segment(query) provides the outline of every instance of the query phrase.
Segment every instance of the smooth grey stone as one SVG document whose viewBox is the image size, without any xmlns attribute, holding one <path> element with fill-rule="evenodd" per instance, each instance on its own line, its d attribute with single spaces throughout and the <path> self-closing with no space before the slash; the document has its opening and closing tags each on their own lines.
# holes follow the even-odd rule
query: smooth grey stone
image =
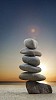
<svg viewBox="0 0 56 100">
<path fill-rule="evenodd" d="M 47 78 L 43 76 L 43 75 L 35 73 L 27 72 L 23 72 L 23 74 L 22 72 L 20 76 L 19 74 L 19 78 L 23 80 L 27 80 L 34 81 L 41 81 L 46 79 Z"/>
<path fill-rule="evenodd" d="M 34 49 L 35 50 L 27 49 L 29 48 L 25 48 L 21 50 L 20 53 L 23 54 L 27 55 L 28 56 L 41 56 L 42 55 L 41 52 L 38 51 Z"/>
<path fill-rule="evenodd" d="M 27 63 L 34 66 L 38 66 L 40 63 L 40 62 L 39 58 L 35 57 L 23 56 L 22 59 L 24 63 Z"/>
<path fill-rule="evenodd" d="M 24 71 L 32 72 L 36 73 L 41 72 L 41 68 L 39 67 L 35 67 L 27 64 L 23 64 L 19 66 L 20 69 Z"/>
<path fill-rule="evenodd" d="M 32 81 L 27 81 L 26 83 L 26 87 L 29 94 L 47 94 L 52 93 L 52 89 L 50 85 L 42 83 L 40 83 Z"/>
<path fill-rule="evenodd" d="M 32 49 L 36 49 L 37 47 L 37 41 L 31 38 L 26 39 L 24 40 L 24 44 L 27 48 Z"/>
</svg>

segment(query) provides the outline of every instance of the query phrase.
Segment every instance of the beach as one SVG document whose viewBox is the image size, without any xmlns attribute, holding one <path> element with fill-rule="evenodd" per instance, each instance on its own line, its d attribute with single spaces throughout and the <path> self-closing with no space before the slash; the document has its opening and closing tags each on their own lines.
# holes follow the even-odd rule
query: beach
<svg viewBox="0 0 56 100">
<path fill-rule="evenodd" d="M 56 85 L 52 85 L 52 87 L 53 93 L 51 94 L 28 94 L 27 90 L 26 89 L 25 84 L 20 84 L 22 85 L 18 84 L 20 85 L 16 84 L 18 85 L 0 85 L 0 100 L 56 100 Z"/>
</svg>

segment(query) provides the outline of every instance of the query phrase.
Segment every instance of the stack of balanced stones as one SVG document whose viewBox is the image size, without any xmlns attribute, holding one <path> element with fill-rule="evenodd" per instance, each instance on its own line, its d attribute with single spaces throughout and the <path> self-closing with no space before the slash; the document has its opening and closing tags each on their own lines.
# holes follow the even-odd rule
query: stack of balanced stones
<svg viewBox="0 0 56 100">
<path fill-rule="evenodd" d="M 40 52 L 36 50 L 38 42 L 37 44 L 37 41 L 31 38 L 27 38 L 29 39 L 25 39 L 24 42 L 25 48 L 20 51 L 21 54 L 25 54 L 24 55 L 22 58 L 23 62 L 25 63 L 19 66 L 19 68 L 25 72 L 21 73 L 21 75 L 19 75 L 19 78 L 23 80 L 27 80 L 26 83 L 26 87 L 29 94 L 34 94 L 32 93 L 36 94 L 37 92 L 37 94 L 42 93 L 52 93 L 52 89 L 51 86 L 46 84 L 40 83 L 37 81 L 42 81 L 46 79 L 46 77 L 40 74 L 37 73 L 41 72 L 41 68 L 37 66 L 41 65 L 40 64 L 39 56 L 40 57 L 42 55 L 41 52 Z"/>
</svg>

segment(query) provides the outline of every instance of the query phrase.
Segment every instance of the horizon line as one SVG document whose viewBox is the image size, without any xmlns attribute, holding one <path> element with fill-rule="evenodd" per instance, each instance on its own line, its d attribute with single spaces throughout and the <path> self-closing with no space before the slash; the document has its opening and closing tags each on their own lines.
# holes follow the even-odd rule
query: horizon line
<svg viewBox="0 0 56 100">
<path fill-rule="evenodd" d="M 23 83 L 27 81 L 0 81 L 0 83 L 15 83 L 13 82 L 18 83 Z M 56 82 L 56 81 L 45 81 L 48 82 Z"/>
</svg>

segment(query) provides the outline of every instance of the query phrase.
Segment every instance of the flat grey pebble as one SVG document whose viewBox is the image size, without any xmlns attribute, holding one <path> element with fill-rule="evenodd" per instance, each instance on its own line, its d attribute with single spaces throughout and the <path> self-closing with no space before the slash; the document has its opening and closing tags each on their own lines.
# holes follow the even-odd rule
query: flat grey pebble
<svg viewBox="0 0 56 100">
<path fill-rule="evenodd" d="M 41 68 L 39 67 L 35 67 L 28 64 L 23 64 L 19 66 L 20 69 L 24 71 L 32 72 L 36 73 L 41 72 Z"/>
<path fill-rule="evenodd" d="M 40 62 L 39 58 L 35 57 L 23 56 L 22 59 L 24 63 L 27 63 L 34 66 L 38 66 L 40 63 Z"/>
</svg>

